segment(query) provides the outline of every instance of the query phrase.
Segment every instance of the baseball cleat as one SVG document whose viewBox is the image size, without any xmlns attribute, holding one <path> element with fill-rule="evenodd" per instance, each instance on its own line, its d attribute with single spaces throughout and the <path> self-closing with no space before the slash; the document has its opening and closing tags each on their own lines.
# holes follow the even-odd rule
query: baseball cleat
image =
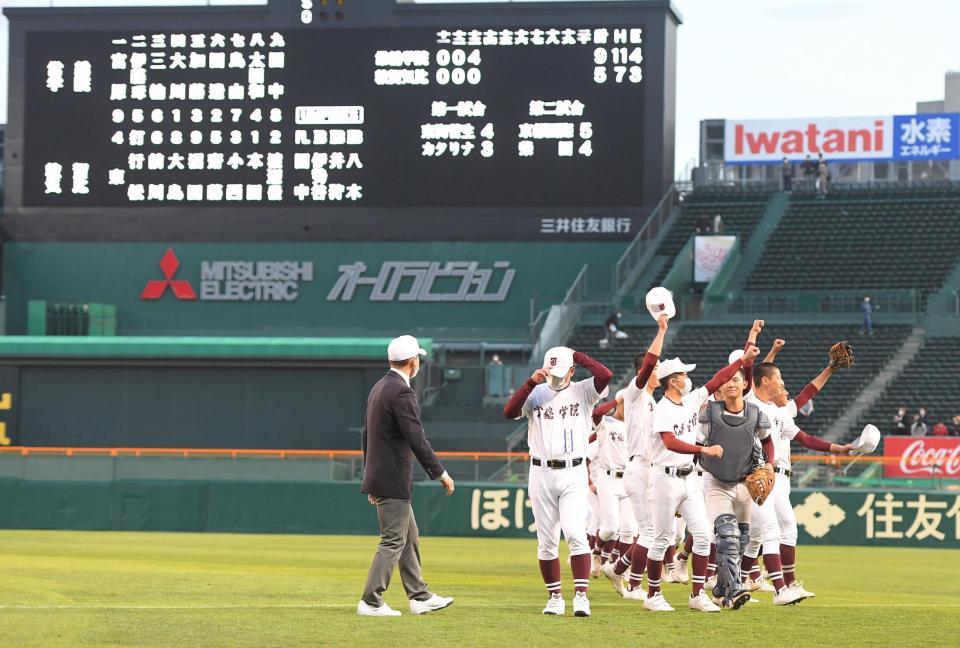
<svg viewBox="0 0 960 648">
<path fill-rule="evenodd" d="M 772 583 L 767 579 L 762 579 L 759 583 L 759 591 L 764 592 L 771 593 L 775 593 L 776 591 Z"/>
<path fill-rule="evenodd" d="M 648 610 L 655 612 L 670 612 L 675 610 L 664 598 L 662 592 L 657 592 L 654 596 L 646 598 L 643 604 L 643 607 Z"/>
<path fill-rule="evenodd" d="M 745 590 L 738 590 L 732 594 L 729 598 L 724 600 L 724 607 L 734 610 L 738 610 L 751 599 L 750 593 Z"/>
<path fill-rule="evenodd" d="M 798 603 L 807 597 L 802 590 L 798 588 L 784 587 L 774 596 L 773 601 L 774 605 L 792 605 Z"/>
<path fill-rule="evenodd" d="M 704 587 L 708 590 L 713 590 L 717 583 L 717 579 L 715 575 L 706 579 Z"/>
<path fill-rule="evenodd" d="M 816 596 L 815 593 L 811 592 L 804 587 L 802 581 L 796 581 L 789 586 L 793 588 L 797 588 L 803 592 L 806 598 L 813 598 Z"/>
<path fill-rule="evenodd" d="M 624 592 L 623 579 L 621 575 L 615 573 L 615 564 L 611 563 L 608 563 L 603 566 L 602 571 L 605 576 L 611 581 L 614 589 L 619 595 L 623 596 Z"/>
<path fill-rule="evenodd" d="M 721 608 L 712 602 L 707 596 L 705 592 L 701 591 L 697 596 L 690 596 L 688 602 L 688 607 L 690 610 L 706 612 L 719 612 Z"/>
<path fill-rule="evenodd" d="M 562 616 L 565 612 L 565 602 L 561 594 L 555 593 L 550 595 L 547 603 L 542 613 L 545 615 L 553 615 Z"/>
<path fill-rule="evenodd" d="M 761 589 L 762 585 L 760 582 L 755 581 L 751 578 L 747 578 L 743 583 L 742 588 L 747 591 L 752 592 L 757 591 Z"/>
<path fill-rule="evenodd" d="M 369 604 L 362 600 L 358 603 L 357 610 L 357 614 L 361 616 L 384 617 L 392 617 L 401 616 L 401 611 L 394 610 L 384 603 L 377 607 L 369 605 Z"/>
<path fill-rule="evenodd" d="M 689 577 L 687 569 L 687 562 L 675 558 L 673 562 L 673 570 L 679 582 L 685 584 L 689 583 Z"/>
<path fill-rule="evenodd" d="M 632 600 L 645 601 L 647 597 L 644 589 L 638 586 L 637 588 L 631 589 L 625 589 L 623 594 L 623 598 L 628 600 Z"/>
<path fill-rule="evenodd" d="M 430 598 L 423 601 L 419 601 L 412 599 L 409 601 L 411 614 L 419 615 L 443 609 L 453 604 L 454 600 L 452 597 L 444 597 L 433 594 Z"/>
<path fill-rule="evenodd" d="M 672 568 L 672 563 L 671 566 L 665 570 L 662 576 L 662 581 L 666 583 L 679 583 L 681 582 L 677 573 Z"/>
<path fill-rule="evenodd" d="M 602 574 L 602 568 L 603 564 L 600 556 L 596 554 L 593 554 L 592 559 L 592 564 L 590 574 L 591 578 L 599 578 Z"/>
<path fill-rule="evenodd" d="M 591 615 L 590 608 L 590 604 L 586 594 L 586 592 L 576 592 L 573 601 L 574 617 L 588 617 Z"/>
</svg>

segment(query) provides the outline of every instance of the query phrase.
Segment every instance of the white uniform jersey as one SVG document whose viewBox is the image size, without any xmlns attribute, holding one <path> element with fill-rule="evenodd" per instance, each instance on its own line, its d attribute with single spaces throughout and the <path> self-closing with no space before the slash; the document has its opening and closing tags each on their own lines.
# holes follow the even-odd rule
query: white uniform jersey
<svg viewBox="0 0 960 648">
<path fill-rule="evenodd" d="M 596 430 L 598 449 L 596 461 L 602 470 L 623 471 L 629 461 L 630 453 L 627 436 L 627 428 L 624 422 L 610 416 L 604 416 Z"/>
<path fill-rule="evenodd" d="M 746 396 L 745 401 L 756 404 L 771 422 L 770 434 L 773 440 L 775 465 L 788 469 L 790 468 L 790 444 L 800 430 L 794 421 L 797 411 L 795 403 L 792 399 L 784 407 L 780 407 L 770 402 L 761 401 L 752 391 Z"/>
<path fill-rule="evenodd" d="M 545 384 L 537 385 L 524 403 L 522 411 L 528 420 L 528 444 L 531 456 L 544 460 L 565 460 L 585 457 L 589 435 L 592 430 L 592 410 L 602 396 L 596 391 L 594 380 L 591 376 L 585 380 L 574 382 L 558 393 Z"/>
<path fill-rule="evenodd" d="M 650 431 L 651 443 L 650 461 L 652 465 L 674 467 L 692 464 L 694 455 L 677 453 L 668 450 L 660 437 L 661 432 L 671 432 L 680 440 L 690 444 L 695 444 L 700 433 L 699 415 L 702 407 L 708 400 L 709 395 L 705 387 L 701 387 L 682 397 L 681 404 L 676 404 L 666 397 L 662 398 L 657 404 L 654 410 L 652 426 Z"/>
<path fill-rule="evenodd" d="M 627 388 L 623 391 L 624 405 L 624 414 L 629 451 L 628 460 L 630 456 L 637 456 L 640 462 L 649 462 L 651 439 L 650 433 L 656 401 L 647 391 L 636 386 L 636 378 L 631 378 Z"/>
</svg>

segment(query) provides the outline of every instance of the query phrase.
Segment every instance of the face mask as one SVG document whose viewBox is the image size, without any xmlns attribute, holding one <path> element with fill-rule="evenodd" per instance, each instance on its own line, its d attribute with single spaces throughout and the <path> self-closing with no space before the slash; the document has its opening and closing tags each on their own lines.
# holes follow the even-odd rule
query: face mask
<svg viewBox="0 0 960 648">
<path fill-rule="evenodd" d="M 569 384 L 569 378 L 566 376 L 560 377 L 556 377 L 550 374 L 548 381 L 548 385 L 552 390 L 556 391 L 560 391 L 566 388 Z"/>
<path fill-rule="evenodd" d="M 688 394 L 692 391 L 692 380 L 687 376 L 684 380 L 683 386 L 680 389 L 682 395 L 684 396 Z"/>
</svg>

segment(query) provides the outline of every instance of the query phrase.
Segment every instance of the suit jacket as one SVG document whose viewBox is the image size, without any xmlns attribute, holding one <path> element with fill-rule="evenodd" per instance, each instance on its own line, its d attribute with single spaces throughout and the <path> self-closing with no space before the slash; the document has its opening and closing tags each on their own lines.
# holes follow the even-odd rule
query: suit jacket
<svg viewBox="0 0 960 648">
<path fill-rule="evenodd" d="M 362 493 L 381 497 L 410 500 L 413 478 L 412 473 L 414 456 L 418 460 L 430 478 L 435 479 L 444 474 L 444 469 L 427 439 L 420 418 L 420 409 L 415 392 L 396 371 L 389 372 L 374 385 L 368 396 L 363 434 L 363 449 L 365 462 L 362 485 Z"/>
</svg>

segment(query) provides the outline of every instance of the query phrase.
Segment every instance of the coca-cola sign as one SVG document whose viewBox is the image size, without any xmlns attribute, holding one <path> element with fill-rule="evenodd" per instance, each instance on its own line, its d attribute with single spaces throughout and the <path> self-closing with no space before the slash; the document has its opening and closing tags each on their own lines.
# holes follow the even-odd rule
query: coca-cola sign
<svg viewBox="0 0 960 648">
<path fill-rule="evenodd" d="M 886 436 L 884 442 L 884 476 L 904 478 L 941 478 L 960 479 L 960 438 L 952 437 L 906 437 Z"/>
</svg>

